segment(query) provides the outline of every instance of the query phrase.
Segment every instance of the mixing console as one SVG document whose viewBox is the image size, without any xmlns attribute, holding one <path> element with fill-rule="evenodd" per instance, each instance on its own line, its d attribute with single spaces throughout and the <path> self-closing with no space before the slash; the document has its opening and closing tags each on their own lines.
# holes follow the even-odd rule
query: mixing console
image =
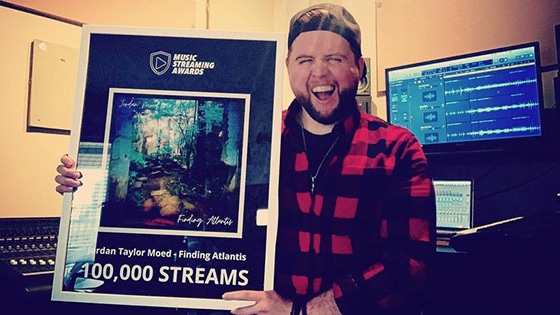
<svg viewBox="0 0 560 315">
<path fill-rule="evenodd" d="M 6 218 L 0 220 L 0 276 L 3 284 L 11 286 L 17 294 L 16 298 L 24 302 L 40 295 L 42 299 L 50 295 L 51 284 L 54 271 L 55 259 L 59 222 L 59 218 Z"/>
</svg>

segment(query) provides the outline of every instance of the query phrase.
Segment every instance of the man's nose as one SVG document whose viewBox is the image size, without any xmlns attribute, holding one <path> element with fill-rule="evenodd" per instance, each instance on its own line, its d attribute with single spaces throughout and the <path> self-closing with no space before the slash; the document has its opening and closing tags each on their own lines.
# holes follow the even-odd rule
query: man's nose
<svg viewBox="0 0 560 315">
<path fill-rule="evenodd" d="M 323 61 L 317 61 L 313 63 L 312 70 L 312 74 L 315 76 L 321 76 L 325 75 L 329 71 L 327 62 Z"/>
</svg>

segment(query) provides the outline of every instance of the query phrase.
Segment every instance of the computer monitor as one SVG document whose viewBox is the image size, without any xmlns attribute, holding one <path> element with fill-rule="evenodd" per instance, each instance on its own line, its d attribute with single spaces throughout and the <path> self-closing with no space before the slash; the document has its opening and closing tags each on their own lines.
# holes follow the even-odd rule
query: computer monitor
<svg viewBox="0 0 560 315">
<path fill-rule="evenodd" d="M 538 42 L 523 44 L 390 68 L 386 69 L 387 114 L 389 123 L 404 126 L 413 132 L 423 146 L 425 153 L 474 152 L 525 148 L 527 143 L 532 143 L 543 136 L 542 116 L 543 112 L 542 89 L 540 70 L 540 52 Z"/>
<path fill-rule="evenodd" d="M 438 234 L 453 232 L 465 229 L 471 229 L 474 225 L 474 191 L 472 179 L 435 179 L 433 181 L 436 199 L 436 226 Z"/>
</svg>

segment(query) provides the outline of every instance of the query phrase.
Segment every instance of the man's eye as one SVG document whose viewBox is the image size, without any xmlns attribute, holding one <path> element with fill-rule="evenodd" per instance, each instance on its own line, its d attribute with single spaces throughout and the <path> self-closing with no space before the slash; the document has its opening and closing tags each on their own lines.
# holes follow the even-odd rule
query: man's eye
<svg viewBox="0 0 560 315">
<path fill-rule="evenodd" d="M 336 57 L 330 57 L 327 59 L 330 63 L 331 62 L 339 63 L 343 61 L 342 58 Z"/>
<path fill-rule="evenodd" d="M 299 62 L 299 64 L 304 64 L 312 62 L 312 59 L 300 59 Z"/>
</svg>

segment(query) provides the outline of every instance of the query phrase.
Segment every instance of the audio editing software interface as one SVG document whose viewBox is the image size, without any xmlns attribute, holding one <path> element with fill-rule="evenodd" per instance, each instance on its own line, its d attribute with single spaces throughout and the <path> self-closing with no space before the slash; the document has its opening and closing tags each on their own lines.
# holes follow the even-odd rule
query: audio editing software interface
<svg viewBox="0 0 560 315">
<path fill-rule="evenodd" d="M 391 123 L 404 126 L 413 132 L 422 144 L 450 143 L 540 135 L 539 88 L 536 69 L 538 61 L 535 47 L 524 47 L 502 51 L 482 53 L 474 56 L 451 58 L 445 61 L 436 61 L 407 66 L 387 74 L 389 113 Z"/>
<path fill-rule="evenodd" d="M 472 228 L 473 216 L 473 192 L 471 180 L 434 180 L 434 184 L 436 197 L 436 225 L 438 229 L 465 229 Z"/>
</svg>

